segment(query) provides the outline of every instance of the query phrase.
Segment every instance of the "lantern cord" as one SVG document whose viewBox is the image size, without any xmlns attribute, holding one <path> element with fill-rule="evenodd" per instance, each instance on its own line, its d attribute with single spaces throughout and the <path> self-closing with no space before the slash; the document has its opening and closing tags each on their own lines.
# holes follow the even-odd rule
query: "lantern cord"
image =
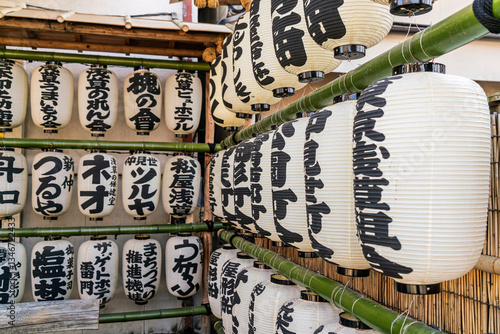
<svg viewBox="0 0 500 334">
<path fill-rule="evenodd" d="M 500 19 L 496 18 L 493 14 L 492 4 L 493 0 L 475 0 L 472 6 L 475 18 L 491 33 L 495 33 L 496 34 L 500 33 Z"/>
</svg>

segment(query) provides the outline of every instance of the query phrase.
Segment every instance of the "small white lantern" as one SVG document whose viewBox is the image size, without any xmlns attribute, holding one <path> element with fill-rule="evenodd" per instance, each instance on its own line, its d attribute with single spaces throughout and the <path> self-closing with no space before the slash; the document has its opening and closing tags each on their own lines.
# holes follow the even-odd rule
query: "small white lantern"
<svg viewBox="0 0 500 334">
<path fill-rule="evenodd" d="M 77 288 L 81 299 L 96 299 L 100 301 L 101 308 L 112 299 L 115 294 L 118 279 L 119 249 L 115 242 L 111 240 L 107 240 L 105 236 L 95 236 L 80 245 L 77 257 Z"/>
<path fill-rule="evenodd" d="M 222 197 L 221 190 L 222 186 L 221 181 L 221 172 L 222 160 L 224 151 L 219 151 L 214 154 L 211 159 L 209 169 L 209 197 L 210 207 L 213 215 L 219 219 L 223 219 L 224 215 L 222 207 Z"/>
<path fill-rule="evenodd" d="M 165 257 L 166 280 L 168 292 L 179 299 L 186 299 L 196 294 L 201 288 L 202 283 L 203 249 L 203 244 L 199 238 L 188 233 L 178 233 L 177 236 L 169 238 L 166 244 Z"/>
<path fill-rule="evenodd" d="M 25 288 L 27 261 L 25 247 L 20 243 L 8 239 L 0 240 L 0 304 L 13 304 L 22 302 Z"/>
<path fill-rule="evenodd" d="M 162 185 L 162 200 L 164 209 L 172 218 L 172 223 L 185 223 L 185 217 L 193 213 L 197 205 L 200 194 L 201 178 L 201 167 L 197 159 L 187 156 L 176 156 L 168 158 L 164 167 Z"/>
<path fill-rule="evenodd" d="M 137 135 L 147 135 L 158 127 L 161 121 L 162 107 L 162 92 L 161 81 L 159 76 L 149 71 L 149 69 L 144 67 L 136 67 L 133 72 L 125 78 L 123 91 L 124 97 L 124 103 L 126 123 L 130 129 L 136 131 Z"/>
<path fill-rule="evenodd" d="M 287 301 L 300 297 L 302 288 L 291 281 L 284 276 L 279 274 L 273 274 L 269 280 L 260 283 L 255 286 L 251 294 L 248 315 L 249 332 L 256 334 L 262 334 L 275 333 L 278 313 L 282 305 Z"/>
<path fill-rule="evenodd" d="M 171 75 L 167 78 L 165 86 L 165 120 L 167 128 L 179 137 L 184 137 L 195 132 L 199 125 L 202 109 L 202 87 L 201 80 L 196 76 L 187 72 L 180 72 Z"/>
<path fill-rule="evenodd" d="M 104 66 L 99 66 L 95 65 L 80 74 L 78 84 L 78 107 L 80 123 L 84 129 L 90 132 L 93 137 L 102 137 L 106 132 L 110 131 L 116 122 L 118 114 L 119 91 L 118 80 L 115 74 Z"/>
<path fill-rule="evenodd" d="M 122 266 L 123 285 L 125 293 L 129 299 L 133 300 L 138 305 L 145 305 L 150 299 L 154 297 L 158 290 L 161 276 L 161 248 L 160 244 L 157 240 L 151 239 L 149 235 L 136 235 L 134 239 L 129 240 L 123 245 Z"/>
<path fill-rule="evenodd" d="M 332 333 L 343 334 L 377 334 L 380 332 L 373 330 L 368 326 L 354 317 L 350 314 L 346 312 L 342 312 L 339 316 L 339 321 L 338 321 L 324 325 L 320 325 L 314 332 L 314 334 L 328 334 Z"/>
<path fill-rule="evenodd" d="M 356 59 L 364 57 L 366 53 L 366 49 L 372 47 L 382 41 L 389 32 L 392 26 L 393 18 L 389 11 L 389 7 L 371 0 L 345 0 L 341 2 L 324 1 L 304 1 L 304 12 L 307 23 L 307 28 L 310 35 L 318 45 L 328 50 L 333 50 L 336 58 L 344 60 Z"/>
<path fill-rule="evenodd" d="M 221 191 L 222 201 L 222 208 L 224 216 L 225 221 L 241 229 L 242 227 L 237 224 L 236 215 L 236 210 L 234 200 L 235 200 L 234 193 L 234 162 L 236 146 L 232 146 L 227 149 L 223 152 L 223 155 L 220 172 Z"/>
<path fill-rule="evenodd" d="M 307 31 L 306 17 L 304 14 L 304 0 L 299 0 L 292 2 L 276 1 L 271 4 L 273 40 L 274 46 L 276 56 L 281 66 L 287 71 L 298 76 L 299 82 L 317 82 L 323 80 L 325 74 L 330 73 L 341 64 L 341 60 L 335 59 L 333 52 L 322 48 L 311 38 Z"/>
<path fill-rule="evenodd" d="M 137 220 L 143 220 L 157 209 L 160 196 L 161 174 L 160 161 L 153 155 L 146 153 L 136 153 L 126 158 L 124 162 L 122 173 L 122 200 L 125 211 Z"/>
<path fill-rule="evenodd" d="M 373 269 L 395 279 L 398 292 L 426 294 L 439 292 L 439 282 L 458 278 L 470 271 L 479 259 L 484 242 L 488 208 L 491 140 L 489 110 L 486 95 L 480 86 L 466 78 L 444 74 L 444 66 L 436 63 L 412 63 L 395 68 L 392 76 L 378 81 L 363 91 L 358 101 L 353 131 L 354 145 L 353 151 L 354 189 L 358 233 L 365 257 Z"/>
<path fill-rule="evenodd" d="M 70 298 L 73 286 L 74 276 L 74 247 L 69 241 L 61 240 L 61 236 L 60 237 L 47 238 L 43 241 L 38 243 L 33 246 L 31 258 L 32 264 L 31 277 L 33 297 L 35 301 L 43 301 L 66 300 Z"/>
<path fill-rule="evenodd" d="M 353 135 L 352 126 L 356 112 L 356 102 L 358 94 L 353 94 L 336 97 L 334 105 L 316 113 L 310 117 L 306 132 L 306 140 L 304 148 L 304 162 L 306 194 L 307 222 L 312 246 L 317 255 L 328 262 L 337 264 L 337 273 L 344 275 L 362 277 L 369 276 L 370 264 L 365 260 L 357 235 L 355 206 L 354 202 L 352 156 L 352 139 Z"/>
<path fill-rule="evenodd" d="M 64 214 L 70 207 L 74 181 L 74 162 L 72 157 L 59 151 L 51 151 L 39 153 L 33 158 L 32 173 L 32 206 L 35 212 L 48 220 L 56 220 L 58 216 Z"/>
<path fill-rule="evenodd" d="M 240 127 L 244 125 L 244 120 L 236 117 L 236 115 L 228 110 L 224 104 L 222 97 L 222 77 L 223 73 L 222 62 L 222 56 L 218 56 L 211 64 L 210 79 L 210 105 L 212 117 L 215 123 L 221 127 L 226 131 L 236 131 Z"/>
<path fill-rule="evenodd" d="M 296 90 L 303 88 L 307 83 L 300 83 L 297 76 L 284 70 L 275 54 L 273 36 L 272 32 L 271 1 L 267 0 L 254 0 L 251 2 L 250 13 L 251 53 L 253 74 L 259 85 L 265 89 L 272 91 L 274 96 L 281 97 L 293 96 Z"/>
<path fill-rule="evenodd" d="M 0 91 L 1 95 L 0 102 L 0 132 L 7 132 L 23 124 L 26 116 L 28 99 L 28 77 L 26 72 L 23 67 L 10 60 L 0 61 Z"/>
<path fill-rule="evenodd" d="M 73 104 L 74 82 L 72 73 L 61 65 L 54 63 L 47 63 L 46 65 L 40 66 L 33 70 L 31 78 L 31 113 L 34 124 L 43 129 L 45 133 L 57 133 L 59 129 L 66 127 L 71 120 Z"/>
<path fill-rule="evenodd" d="M 113 211 L 116 200 L 118 177 L 116 159 L 111 155 L 100 152 L 98 153 L 92 153 L 82 156 L 79 163 L 78 174 L 78 203 L 80 211 L 92 220 L 100 221 L 104 217 L 108 215 Z"/>
<path fill-rule="evenodd" d="M 223 247 L 216 250 L 211 254 L 209 263 L 208 280 L 208 295 L 210 307 L 213 315 L 220 319 L 221 317 L 221 288 L 221 278 L 223 266 L 226 262 L 228 260 L 235 257 L 239 251 L 239 250 L 229 244 L 225 244 Z"/>
<path fill-rule="evenodd" d="M 0 151 L 0 219 L 9 219 L 14 215 L 21 212 L 24 207 L 26 201 L 28 177 L 28 171 L 26 159 L 22 154 L 17 153 L 12 149 L 4 149 Z"/>
</svg>

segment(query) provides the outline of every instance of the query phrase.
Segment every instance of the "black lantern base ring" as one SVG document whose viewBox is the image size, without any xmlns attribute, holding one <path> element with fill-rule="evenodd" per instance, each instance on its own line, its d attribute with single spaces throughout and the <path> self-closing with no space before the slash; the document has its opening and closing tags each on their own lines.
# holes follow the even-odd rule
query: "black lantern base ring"
<svg viewBox="0 0 500 334">
<path fill-rule="evenodd" d="M 3 133 L 1 132 L 5 133 L 12 132 L 12 129 L 10 128 L 0 128 L 0 133 Z"/>
<path fill-rule="evenodd" d="M 91 135 L 91 137 L 104 137 L 104 133 L 94 132 L 92 132 Z"/>
<path fill-rule="evenodd" d="M 44 129 L 44 133 L 50 134 L 54 134 L 58 133 L 58 130 L 52 129 Z"/>
<path fill-rule="evenodd" d="M 351 45 L 345 45 L 334 48 L 334 56 L 336 59 L 343 60 L 348 60 L 359 59 L 365 57 L 366 53 L 366 47 L 362 45 L 359 45 L 353 44 Z"/>
<path fill-rule="evenodd" d="M 390 5 L 390 13 L 397 16 L 404 16 L 421 15 L 426 13 L 432 10 L 433 0 L 391 0 Z"/>
<path fill-rule="evenodd" d="M 440 284 L 421 285 L 411 284 L 407 284 L 396 282 L 396 287 L 397 291 L 403 293 L 408 294 L 421 295 L 425 295 L 436 294 L 440 292 Z"/>
<path fill-rule="evenodd" d="M 337 273 L 344 276 L 357 277 L 368 277 L 370 274 L 370 269 L 354 269 L 346 268 L 338 266 L 337 269 Z"/>
<path fill-rule="evenodd" d="M 291 87 L 283 87 L 279 88 L 272 90 L 273 94 L 274 97 L 281 98 L 292 96 L 295 94 L 295 89 Z"/>
<path fill-rule="evenodd" d="M 58 219 L 57 217 L 43 216 L 43 220 L 54 221 L 54 220 L 58 220 Z"/>
<path fill-rule="evenodd" d="M 272 241 L 271 244 L 273 247 L 286 247 L 285 243 L 284 243 L 281 241 Z"/>
<path fill-rule="evenodd" d="M 245 113 L 236 113 L 236 117 L 242 119 L 249 119 L 253 117 L 253 114 Z"/>
<path fill-rule="evenodd" d="M 324 73 L 321 71 L 311 71 L 307 72 L 299 73 L 298 78 L 299 82 L 304 83 L 310 83 L 319 82 L 323 80 L 324 78 Z"/>
<path fill-rule="evenodd" d="M 230 127 L 224 127 L 224 130 L 227 132 L 234 132 L 238 131 L 238 127 L 232 126 L 228 126 Z"/>
<path fill-rule="evenodd" d="M 298 257 L 301 258 L 307 258 L 311 259 L 314 258 L 318 258 L 318 255 L 316 253 L 312 252 L 306 252 L 298 251 Z"/>
<path fill-rule="evenodd" d="M 135 217 L 132 219 L 140 221 L 142 220 L 146 220 L 146 217 Z"/>
<path fill-rule="evenodd" d="M 150 132 L 137 132 L 135 133 L 139 136 L 149 136 Z"/>
<path fill-rule="evenodd" d="M 270 110 L 270 106 L 269 104 L 265 104 L 257 103 L 259 104 L 253 104 L 252 107 L 251 105 L 252 111 L 263 112 L 268 111 Z"/>
<path fill-rule="evenodd" d="M 135 301 L 135 304 L 138 305 L 145 305 L 149 302 L 147 301 Z"/>
<path fill-rule="evenodd" d="M 189 135 L 185 134 L 176 134 L 175 137 L 180 138 L 185 138 Z"/>
<path fill-rule="evenodd" d="M 102 217 L 98 217 L 94 218 L 95 217 L 89 217 L 89 221 L 103 221 L 103 218 Z"/>
</svg>

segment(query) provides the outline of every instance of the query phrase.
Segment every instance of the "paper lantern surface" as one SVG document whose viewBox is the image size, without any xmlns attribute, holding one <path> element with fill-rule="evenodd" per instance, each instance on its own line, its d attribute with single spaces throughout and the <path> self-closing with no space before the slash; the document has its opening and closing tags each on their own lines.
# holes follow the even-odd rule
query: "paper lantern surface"
<svg viewBox="0 0 500 334">
<path fill-rule="evenodd" d="M 0 130 L 8 131 L 23 124 L 27 113 L 28 93 L 28 77 L 26 72 L 23 67 L 15 63 L 14 61 L 5 60 L 0 62 L 0 66 L 1 104 L 2 106 L 0 110 Z"/>
<path fill-rule="evenodd" d="M 240 228 L 243 228 L 237 224 L 235 206 L 234 199 L 235 201 L 234 192 L 234 163 L 236 146 L 232 146 L 224 151 L 221 166 L 220 172 L 221 178 L 221 185 L 222 207 L 223 212 L 225 220 L 231 224 Z"/>
<path fill-rule="evenodd" d="M 10 217 L 22 211 L 26 201 L 28 178 L 28 170 L 26 160 L 24 156 L 10 149 L 0 150 L 0 217 Z"/>
<path fill-rule="evenodd" d="M 2 241 L 0 244 L 0 279 L 1 283 L 0 296 L 0 304 L 11 304 L 20 303 L 23 299 L 25 287 L 27 262 L 25 247 L 20 243 L 12 241 Z"/>
<path fill-rule="evenodd" d="M 221 190 L 222 186 L 221 181 L 221 172 L 222 160 L 224 151 L 219 151 L 214 154 L 210 162 L 209 187 L 209 197 L 210 207 L 212 212 L 214 216 L 220 219 L 223 219 L 224 215 L 222 207 L 222 197 Z"/>
<path fill-rule="evenodd" d="M 221 317 L 221 294 L 222 296 L 221 288 L 222 290 L 221 283 L 222 269 L 227 260 L 235 257 L 239 250 L 228 244 L 216 250 L 211 254 L 209 263 L 208 280 L 208 294 L 210 307 L 213 315 L 220 319 Z"/>
</svg>

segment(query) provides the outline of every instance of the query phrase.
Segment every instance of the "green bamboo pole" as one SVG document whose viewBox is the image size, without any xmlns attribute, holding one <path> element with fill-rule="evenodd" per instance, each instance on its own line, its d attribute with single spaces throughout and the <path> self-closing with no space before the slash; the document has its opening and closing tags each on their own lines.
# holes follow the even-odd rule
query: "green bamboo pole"
<svg viewBox="0 0 500 334">
<path fill-rule="evenodd" d="M 334 97 L 349 93 L 360 92 L 376 81 L 391 75 L 393 67 L 412 62 L 425 62 L 441 56 L 488 34 L 488 30 L 475 18 L 471 4 L 465 8 L 423 31 L 416 34 L 411 38 L 382 54 L 298 100 L 257 123 L 242 130 L 224 139 L 220 146 L 224 148 L 234 145 L 243 140 L 252 138 L 253 134 L 269 131 L 273 125 L 278 125 L 295 119 L 298 112 L 316 111 L 332 104 Z M 493 0 L 493 10 L 495 17 L 500 18 L 500 0 Z"/>
<path fill-rule="evenodd" d="M 217 334 L 225 334 L 225 332 L 221 321 L 217 321 L 214 325 L 214 328 Z"/>
<path fill-rule="evenodd" d="M 47 149 L 57 148 L 62 149 L 77 149 L 100 150 L 114 150 L 137 151 L 163 151 L 186 152 L 211 152 L 211 145 L 203 143 L 165 142 L 115 141 L 80 140 L 54 139 L 9 138 L 0 138 L 0 147 L 32 148 Z M 214 150 L 218 151 L 221 149 L 219 144 L 215 144 Z"/>
<path fill-rule="evenodd" d="M 144 234 L 160 234 L 164 233 L 195 232 L 211 231 L 212 227 L 203 222 L 196 224 L 183 224 L 147 225 L 125 226 L 107 226 L 85 227 L 60 227 L 38 228 L 27 228 L 5 229 L 0 229 L 0 238 L 13 237 L 35 237 L 58 236 L 62 236 L 66 237 L 75 236 L 106 235 Z M 222 223 L 217 222 L 213 224 L 213 231 L 221 229 L 230 228 Z"/>
<path fill-rule="evenodd" d="M 70 63 L 81 63 L 107 65 L 132 67 L 139 66 L 145 66 L 151 68 L 158 68 L 182 70 L 197 71 L 210 71 L 210 64 L 203 62 L 189 62 L 154 59 L 123 57 L 118 57 L 91 55 L 51 52 L 28 51 L 22 50 L 4 49 L 0 51 L 0 58 L 29 60 L 34 61 L 52 61 Z"/>
<path fill-rule="evenodd" d="M 204 315 L 211 314 L 205 306 L 195 306 L 193 307 L 178 308 L 170 309 L 152 310 L 135 312 L 123 313 L 119 313 L 103 314 L 99 315 L 99 323 L 115 323 L 120 322 L 139 321 L 155 319 L 170 318 L 191 316 L 200 315 Z"/>
<path fill-rule="evenodd" d="M 315 272 L 289 261 L 275 253 L 245 240 L 228 231 L 219 231 L 219 236 L 226 241 L 250 255 L 264 262 L 268 265 L 294 282 L 317 293 L 323 297 L 354 316 L 366 324 L 382 333 L 391 334 L 397 333 L 414 334 L 436 334 L 440 332 L 422 323 L 410 318 L 407 318 L 371 300 L 366 298 L 337 282 Z"/>
</svg>

